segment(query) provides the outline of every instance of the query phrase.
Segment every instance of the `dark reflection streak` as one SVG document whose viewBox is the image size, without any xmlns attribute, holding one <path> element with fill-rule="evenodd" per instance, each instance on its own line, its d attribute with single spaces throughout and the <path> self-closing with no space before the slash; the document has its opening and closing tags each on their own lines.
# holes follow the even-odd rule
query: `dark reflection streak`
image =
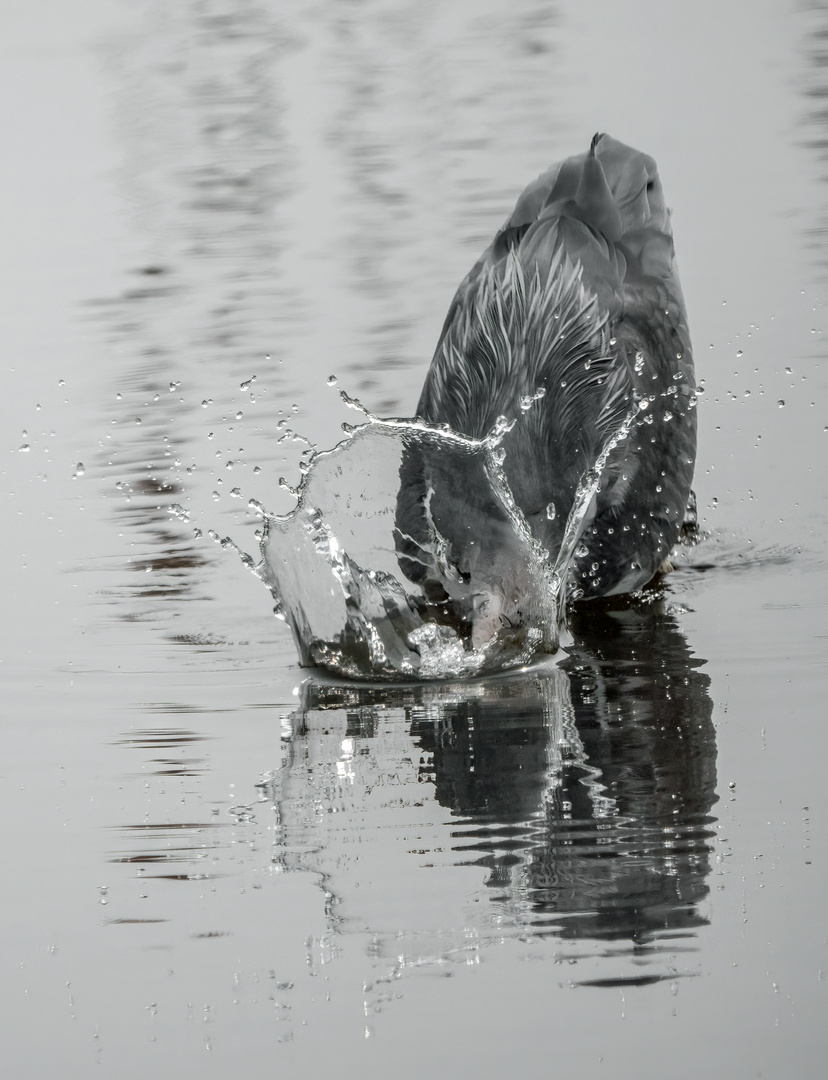
<svg viewBox="0 0 828 1080">
<path fill-rule="evenodd" d="M 155 924 L 164 923 L 170 920 L 159 918 L 117 918 L 106 921 L 106 925 L 134 925 Z"/>
<path fill-rule="evenodd" d="M 707 893 L 711 808 L 715 800 L 715 744 L 707 677 L 701 673 L 673 619 L 651 608 L 599 614 L 577 613 L 572 622 L 576 643 L 562 669 L 568 674 L 570 701 L 565 707 L 562 727 L 574 722 L 560 757 L 550 747 L 542 701 L 521 701 L 518 727 L 514 705 L 483 698 L 447 709 L 450 730 L 421 723 L 412 730 L 430 756 L 437 799 L 464 819 L 463 837 L 473 845 L 455 845 L 455 850 L 481 850 L 479 864 L 490 869 L 490 887 L 528 895 L 533 914 L 568 913 L 560 936 L 639 939 L 666 929 L 701 925 L 697 905 Z M 527 834 L 519 838 L 491 836 L 491 822 L 521 821 Z"/>
<path fill-rule="evenodd" d="M 125 733 L 118 739 L 114 741 L 113 745 L 128 745 L 143 749 L 171 749 L 178 746 L 186 746 L 191 743 L 206 740 L 208 736 L 182 729 L 160 728 L 161 729 L 138 730 Z M 174 711 L 176 706 L 170 706 L 170 711 Z M 167 711 L 165 707 L 162 711 Z"/>
<path fill-rule="evenodd" d="M 661 981 L 661 976 L 639 976 L 626 978 L 585 980 L 576 984 L 585 987 L 608 988 L 618 988 L 648 986 Z"/>
<path fill-rule="evenodd" d="M 218 822 L 202 823 L 194 822 L 172 822 L 163 824 L 149 823 L 121 826 L 112 826 L 112 828 L 118 828 L 128 831 L 136 831 L 164 833 L 168 831 L 189 830 L 198 831 L 228 827 L 228 823 Z"/>
<path fill-rule="evenodd" d="M 700 906 L 708 893 L 716 795 L 716 747 L 708 678 L 672 616 L 657 600 L 611 611 L 583 610 L 572 615 L 573 646 L 559 668 L 471 684 L 370 688 L 309 682 L 280 768 L 261 787 L 275 805 L 280 830 L 273 858 L 285 868 L 308 868 L 321 875 L 332 932 L 360 925 L 358 878 L 347 874 L 347 844 L 354 842 L 350 829 L 384 825 L 384 818 L 368 816 L 373 792 L 384 791 L 389 809 L 397 805 L 392 792 L 400 791 L 401 806 L 428 806 L 429 795 L 452 813 L 452 825 L 438 829 L 437 851 L 451 849 L 453 865 L 483 867 L 498 934 L 509 931 L 560 940 L 629 943 L 623 953 L 636 964 L 658 962 L 664 970 L 644 980 L 677 977 L 669 956 L 692 949 L 693 937 L 708 918 Z M 313 823 L 328 812 L 346 815 L 332 843 Z M 404 776 L 410 770 L 417 772 L 419 800 L 413 803 Z M 402 746 L 392 720 L 404 720 L 412 740 Z M 345 761 L 325 758 L 326 747 L 346 747 Z M 485 936 L 492 918 L 480 909 L 478 932 Z M 426 863 L 413 883 L 428 892 Z M 434 859 L 428 844 L 420 852 Z"/>
<path fill-rule="evenodd" d="M 801 38 L 805 61 L 805 74 L 800 83 L 800 90 L 803 100 L 801 123 L 805 133 L 804 142 L 814 153 L 822 182 L 828 184 L 828 8 L 823 3 L 809 7 L 802 15 L 803 33 Z M 808 224 L 808 233 L 811 245 L 817 249 L 819 262 L 824 266 L 828 264 L 826 241 L 828 234 L 828 201 L 823 197 L 821 209 L 817 218 Z"/>
</svg>

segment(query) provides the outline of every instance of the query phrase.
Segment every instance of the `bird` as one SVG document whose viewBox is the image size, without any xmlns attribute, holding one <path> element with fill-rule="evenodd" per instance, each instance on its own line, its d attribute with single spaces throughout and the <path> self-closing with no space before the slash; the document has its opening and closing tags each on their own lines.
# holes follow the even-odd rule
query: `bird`
<svg viewBox="0 0 828 1080">
<path fill-rule="evenodd" d="M 692 502 L 691 487 L 696 455 L 696 385 L 687 315 L 676 262 L 671 220 L 654 158 L 600 132 L 584 152 L 552 165 L 522 191 L 510 216 L 458 287 L 448 311 L 417 405 L 416 416 L 428 428 L 448 429 L 471 440 L 483 440 L 499 427 L 502 469 L 525 526 L 551 563 L 556 560 L 582 477 L 608 449 L 598 486 L 584 514 L 579 544 L 567 572 L 570 597 L 591 601 L 639 590 L 664 568 Z M 396 510 L 396 556 L 404 574 L 437 609 L 460 620 L 477 647 L 505 628 L 517 628 L 531 616 L 533 583 L 514 525 L 475 456 L 447 453 L 421 439 L 410 444 L 402 462 Z"/>
</svg>

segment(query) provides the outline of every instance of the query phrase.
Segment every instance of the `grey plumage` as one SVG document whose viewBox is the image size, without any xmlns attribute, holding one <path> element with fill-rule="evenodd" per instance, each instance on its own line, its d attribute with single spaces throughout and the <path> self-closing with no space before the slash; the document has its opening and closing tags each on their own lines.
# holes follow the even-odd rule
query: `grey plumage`
<svg viewBox="0 0 828 1080">
<path fill-rule="evenodd" d="M 641 588 L 656 572 L 677 538 L 690 492 L 695 452 L 695 387 L 687 319 L 675 262 L 670 221 L 654 160 L 606 136 L 597 135 L 588 152 L 555 165 L 525 189 L 508 220 L 460 286 L 450 307 L 416 412 L 431 425 L 446 424 L 468 437 L 483 438 L 501 415 L 517 421 L 504 440 L 506 476 L 533 534 L 555 558 L 579 479 L 637 401 L 643 420 L 611 454 L 590 512 L 584 539 L 587 555 L 576 560 L 571 579 L 588 596 L 607 595 Z M 473 592 L 475 574 L 495 576 L 498 590 L 509 592 L 508 533 L 498 526 L 496 508 L 477 479 L 457 477 L 457 468 L 415 448 L 404 463 L 397 514 L 401 568 L 436 598 L 443 592 L 439 574 L 416 553 L 438 530 Z M 440 495 L 447 486 L 453 493 L 448 501 Z"/>
</svg>

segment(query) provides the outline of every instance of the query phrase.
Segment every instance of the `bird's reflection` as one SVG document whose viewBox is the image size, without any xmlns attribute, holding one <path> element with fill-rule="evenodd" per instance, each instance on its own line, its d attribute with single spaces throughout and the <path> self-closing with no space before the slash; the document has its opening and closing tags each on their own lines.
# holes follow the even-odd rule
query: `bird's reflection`
<svg viewBox="0 0 828 1080">
<path fill-rule="evenodd" d="M 416 721 L 412 728 L 421 746 L 432 753 L 436 797 L 463 821 L 456 849 L 475 853 L 479 863 L 490 868 L 489 885 L 506 902 L 523 896 L 533 925 L 571 937 L 645 937 L 655 932 L 691 927 L 703 921 L 697 906 L 707 892 L 711 811 L 715 798 L 715 740 L 708 683 L 672 616 L 655 607 L 577 614 L 572 625 L 576 642 L 562 668 L 566 682 L 527 678 L 516 697 L 486 697 L 448 705 L 438 725 Z"/>
<path fill-rule="evenodd" d="M 561 939 L 626 942 L 642 952 L 681 951 L 679 941 L 707 921 L 701 903 L 707 894 L 716 781 L 716 749 L 708 679 L 671 613 L 656 602 L 574 614 L 569 657 L 556 667 L 479 683 L 371 689 L 310 682 L 285 740 L 283 765 L 264 784 L 281 821 L 276 859 L 322 873 L 329 898 L 342 907 L 334 928 L 358 927 L 380 933 L 418 920 L 418 891 L 428 895 L 427 867 L 483 867 L 487 914 L 478 916 L 479 925 Z M 388 917 L 382 908 L 364 909 L 367 891 L 355 892 L 386 872 L 406 894 L 405 914 Z M 389 842 L 429 858 L 406 874 Z M 457 924 L 450 894 L 445 899 L 445 926 Z M 393 882 L 384 882 L 383 897 L 393 894 Z M 372 841 L 381 846 L 375 862 L 370 853 Z M 401 807 L 410 811 L 404 826 L 399 825 Z"/>
</svg>

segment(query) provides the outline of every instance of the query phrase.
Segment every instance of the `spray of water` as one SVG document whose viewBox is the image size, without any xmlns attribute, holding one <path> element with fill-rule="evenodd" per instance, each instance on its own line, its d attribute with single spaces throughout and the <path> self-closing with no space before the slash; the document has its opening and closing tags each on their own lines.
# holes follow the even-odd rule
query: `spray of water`
<svg viewBox="0 0 828 1080">
<path fill-rule="evenodd" d="M 329 451 L 312 453 L 296 494 L 297 506 L 286 516 L 269 515 L 258 503 L 250 505 L 262 515 L 261 560 L 255 571 L 273 593 L 276 613 L 290 625 L 303 665 L 321 665 L 341 676 L 359 679 L 441 679 L 473 676 L 523 666 L 538 654 L 555 652 L 565 613 L 568 571 L 585 526 L 587 515 L 611 452 L 634 428 L 639 407 L 634 407 L 580 480 L 560 550 L 553 557 L 534 537 L 510 489 L 503 466 L 505 455 L 502 441 L 515 422 L 500 418 L 486 438 L 475 440 L 413 420 L 381 420 L 343 393 L 343 401 L 362 412 L 366 421 L 347 430 L 347 438 Z M 520 564 L 519 585 L 525 592 L 520 625 L 495 625 L 486 641 L 474 640 L 469 628 L 468 611 L 487 602 L 478 582 L 473 598 L 451 561 L 448 541 L 434 528 L 422 554 L 451 581 L 448 598 L 437 603 L 402 571 L 399 550 L 400 531 L 395 513 L 405 458 L 413 452 L 444 456 L 452 468 L 461 467 L 464 476 L 477 477 L 510 529 L 509 550 Z M 495 591 L 515 587 L 511 580 L 486 583 Z"/>
</svg>

